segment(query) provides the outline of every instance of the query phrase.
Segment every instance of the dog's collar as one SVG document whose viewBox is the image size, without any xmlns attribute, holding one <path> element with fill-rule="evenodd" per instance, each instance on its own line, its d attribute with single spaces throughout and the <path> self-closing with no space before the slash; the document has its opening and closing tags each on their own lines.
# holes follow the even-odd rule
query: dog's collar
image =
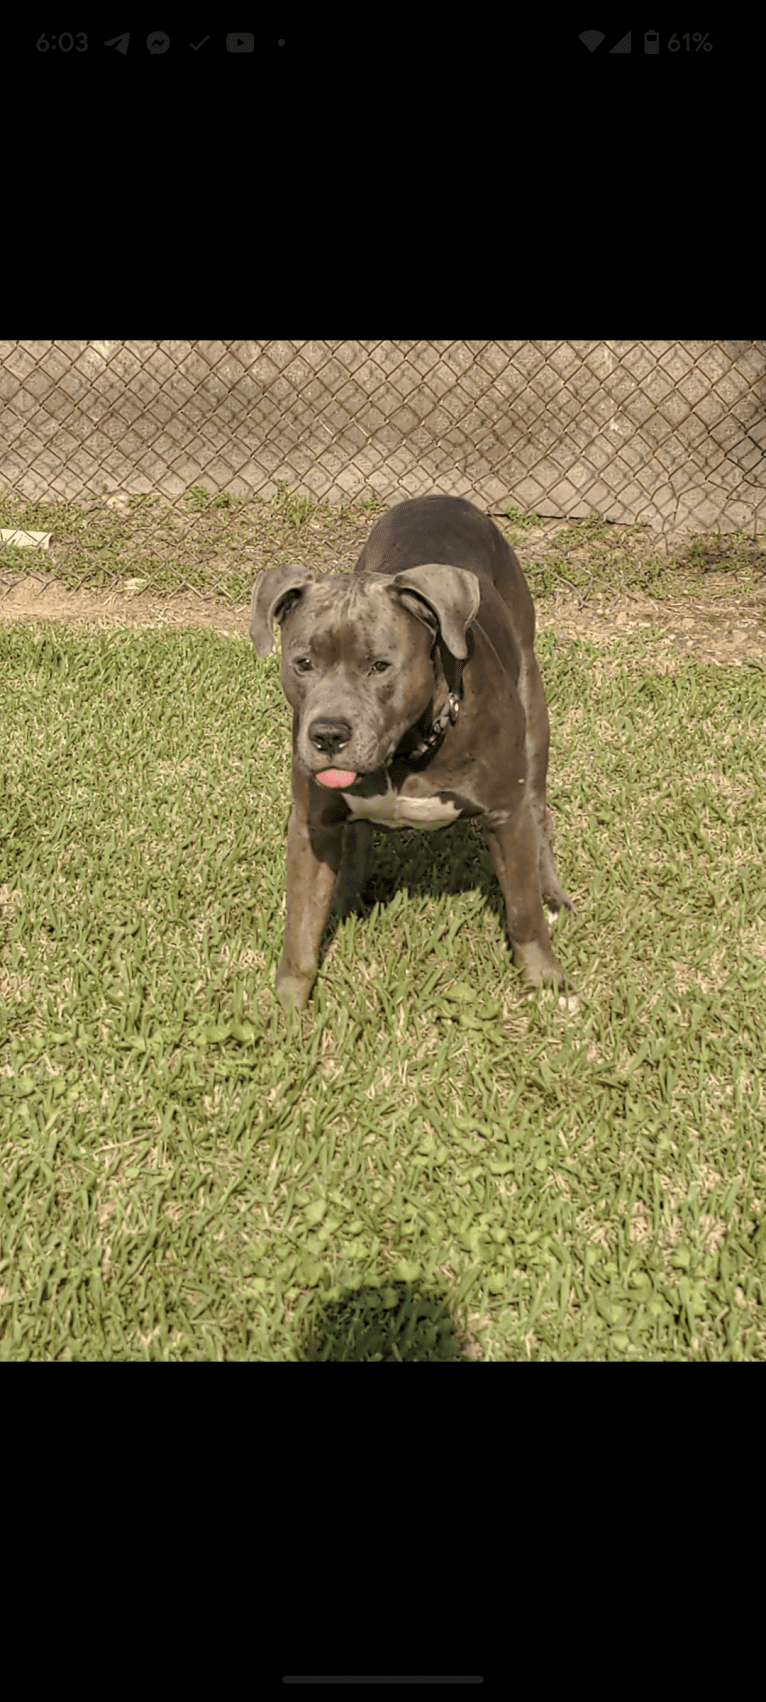
<svg viewBox="0 0 766 1702">
<path fill-rule="evenodd" d="M 443 738 L 450 724 L 454 725 L 458 717 L 462 692 L 462 660 L 454 658 L 455 668 L 454 683 L 440 712 L 434 721 L 431 730 L 418 745 L 403 754 L 410 760 L 430 754 Z"/>
</svg>

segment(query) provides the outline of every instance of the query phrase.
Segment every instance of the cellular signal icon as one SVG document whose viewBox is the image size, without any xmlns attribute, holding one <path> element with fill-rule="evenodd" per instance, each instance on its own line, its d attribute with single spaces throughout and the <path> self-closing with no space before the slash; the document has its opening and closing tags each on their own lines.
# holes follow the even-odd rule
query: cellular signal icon
<svg viewBox="0 0 766 1702">
<path fill-rule="evenodd" d="M 582 31 L 579 37 L 590 53 L 594 52 L 605 38 L 604 33 L 596 30 Z M 629 31 L 609 50 L 611 54 L 630 54 L 632 50 L 632 32 Z M 657 51 L 656 48 L 646 48 L 646 51 Z"/>
</svg>

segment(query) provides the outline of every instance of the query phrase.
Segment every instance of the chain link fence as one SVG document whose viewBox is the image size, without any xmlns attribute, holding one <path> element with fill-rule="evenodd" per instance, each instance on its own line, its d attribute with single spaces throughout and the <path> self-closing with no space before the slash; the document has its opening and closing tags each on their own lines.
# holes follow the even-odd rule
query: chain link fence
<svg viewBox="0 0 766 1702">
<path fill-rule="evenodd" d="M 625 341 L 350 342 L 336 341 L 172 342 L 0 342 L 0 488 L 25 502 L 51 504 L 149 492 L 172 502 L 201 484 L 214 494 L 270 497 L 282 482 L 299 494 L 332 504 L 357 503 L 374 491 L 386 504 L 433 490 L 467 496 L 497 515 L 509 505 L 547 517 L 584 518 L 598 511 L 609 520 L 648 525 L 669 539 L 685 531 L 758 531 L 766 509 L 766 342 Z"/>
</svg>

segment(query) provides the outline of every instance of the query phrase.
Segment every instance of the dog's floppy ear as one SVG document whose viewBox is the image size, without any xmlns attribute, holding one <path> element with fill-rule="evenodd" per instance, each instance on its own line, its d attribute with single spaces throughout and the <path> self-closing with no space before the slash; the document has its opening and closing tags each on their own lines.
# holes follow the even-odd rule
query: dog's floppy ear
<svg viewBox="0 0 766 1702">
<path fill-rule="evenodd" d="M 465 634 L 478 612 L 480 604 L 480 587 L 478 578 L 472 571 L 438 563 L 427 563 L 399 572 L 388 581 L 390 589 L 398 594 L 403 605 L 434 632 L 437 624 L 449 651 L 456 658 L 465 660 L 469 654 Z"/>
<path fill-rule="evenodd" d="M 265 571 L 256 579 L 253 590 L 251 604 L 250 636 L 258 654 L 264 656 L 269 655 L 274 647 L 273 622 L 281 623 L 290 608 L 308 585 L 314 583 L 314 574 L 297 564 L 282 564 Z"/>
</svg>

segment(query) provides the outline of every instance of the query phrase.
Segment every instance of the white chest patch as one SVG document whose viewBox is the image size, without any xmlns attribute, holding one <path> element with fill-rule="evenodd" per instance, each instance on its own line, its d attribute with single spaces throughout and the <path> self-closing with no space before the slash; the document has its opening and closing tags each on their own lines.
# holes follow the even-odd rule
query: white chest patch
<svg viewBox="0 0 766 1702">
<path fill-rule="evenodd" d="M 370 798 L 359 797 L 349 791 L 341 793 L 354 817 L 365 819 L 377 825 L 390 828 L 410 827 L 428 830 L 436 830 L 450 824 L 459 818 L 460 812 L 455 804 L 441 800 L 437 797 L 421 797 L 398 794 L 393 788 L 389 776 L 387 793 Z"/>
</svg>

